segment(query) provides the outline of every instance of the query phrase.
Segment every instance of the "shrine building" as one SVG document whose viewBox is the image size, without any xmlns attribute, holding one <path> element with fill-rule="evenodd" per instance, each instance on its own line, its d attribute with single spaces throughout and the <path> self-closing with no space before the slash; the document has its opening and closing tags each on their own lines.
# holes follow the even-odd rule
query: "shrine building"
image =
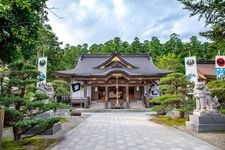
<svg viewBox="0 0 225 150">
<path fill-rule="evenodd" d="M 57 77 L 67 81 L 71 84 L 71 91 L 70 96 L 72 104 L 83 104 L 85 108 L 100 108 L 104 109 L 119 108 L 144 108 L 150 106 L 149 99 L 154 97 L 159 96 L 159 88 L 158 86 L 160 78 L 173 71 L 158 69 L 154 64 L 152 60 L 148 55 L 144 54 L 121 54 L 115 51 L 111 54 L 86 54 L 81 56 L 76 67 L 74 69 L 56 72 Z"/>
</svg>

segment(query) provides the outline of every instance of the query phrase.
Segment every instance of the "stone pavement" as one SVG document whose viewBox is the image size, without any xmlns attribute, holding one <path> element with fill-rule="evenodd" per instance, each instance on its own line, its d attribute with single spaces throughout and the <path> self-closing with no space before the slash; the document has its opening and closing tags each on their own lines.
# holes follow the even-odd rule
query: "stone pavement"
<svg viewBox="0 0 225 150">
<path fill-rule="evenodd" d="M 70 131 L 66 134 L 64 139 L 50 149 L 53 150 L 218 150 L 218 148 L 192 136 L 186 133 L 180 131 L 176 129 L 157 124 L 149 121 L 150 116 L 145 113 L 94 113 L 77 127 Z"/>
</svg>

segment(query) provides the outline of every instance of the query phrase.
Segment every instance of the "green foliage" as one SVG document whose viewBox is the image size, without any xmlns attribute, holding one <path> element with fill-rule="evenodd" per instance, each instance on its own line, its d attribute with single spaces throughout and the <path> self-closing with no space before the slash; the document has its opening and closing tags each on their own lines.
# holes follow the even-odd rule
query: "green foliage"
<svg viewBox="0 0 225 150">
<path fill-rule="evenodd" d="M 38 33 L 39 28 L 43 27 L 44 22 L 47 21 L 47 11 L 45 10 L 46 6 L 46 0 L 8 0 L 0 2 L 1 6 L 0 8 L 0 12 L 2 12 L 0 16 L 0 25 L 1 23 L 0 32 L 0 54 L 1 52 L 0 58 L 5 62 L 12 62 L 12 60 L 27 59 L 34 55 L 36 51 L 36 44 Z"/>
<path fill-rule="evenodd" d="M 40 137 L 36 136 L 34 137 L 28 138 L 21 143 L 24 145 L 31 145 L 40 146 L 44 143 L 44 139 Z"/>
<path fill-rule="evenodd" d="M 185 56 L 186 58 L 189 54 L 196 55 L 197 59 L 203 59 L 205 60 L 214 59 L 215 56 L 214 53 L 217 52 L 217 49 L 223 49 L 223 46 L 213 43 L 215 44 L 205 42 L 205 43 L 200 42 L 195 35 L 191 37 L 189 42 L 182 42 L 178 34 L 174 33 L 170 35 L 170 39 L 164 43 L 161 43 L 157 37 L 152 37 L 151 41 L 145 40 L 142 43 L 137 37 L 130 43 L 126 41 L 122 41 L 118 36 L 113 39 L 100 44 L 94 44 L 90 46 L 86 44 L 74 46 L 67 44 L 63 51 L 64 51 L 63 58 L 59 58 L 62 60 L 59 70 L 70 69 L 74 67 L 77 63 L 81 55 L 89 53 L 94 54 L 107 54 L 111 53 L 116 50 L 121 53 L 140 53 L 149 54 L 159 68 L 173 70 L 183 73 L 184 72 L 184 68 L 183 61 Z M 213 45 L 213 48 L 210 47 Z"/>
<path fill-rule="evenodd" d="M 157 115 L 167 115 L 165 114 L 169 111 L 167 111 L 167 106 L 165 105 L 156 105 L 151 109 L 156 112 L 157 112 Z"/>
<path fill-rule="evenodd" d="M 188 121 L 184 118 L 178 118 L 164 117 L 158 117 L 156 118 L 152 118 L 154 119 L 152 120 L 157 122 L 166 124 L 170 126 L 184 126 L 186 121 Z"/>
<path fill-rule="evenodd" d="M 62 123 L 69 122 L 69 120 L 68 119 L 64 117 L 65 118 L 60 118 L 60 121 L 58 121 Z"/>
<path fill-rule="evenodd" d="M 52 81 L 53 85 L 53 86 L 55 93 L 56 96 L 64 96 L 69 95 L 70 92 L 69 85 L 66 81 L 60 80 L 54 80 Z"/>
<path fill-rule="evenodd" d="M 160 79 L 160 87 L 163 94 L 164 95 L 162 95 L 151 100 L 152 103 L 159 104 L 153 107 L 154 112 L 155 111 L 160 115 L 164 115 L 168 112 L 173 111 L 171 110 L 175 109 L 183 113 L 189 111 L 193 109 L 193 101 L 191 100 L 186 100 L 188 90 L 187 85 L 191 84 L 185 75 L 181 73 L 170 73 L 172 74 L 168 74 L 167 76 Z"/>
<path fill-rule="evenodd" d="M 2 147 L 4 150 L 25 150 L 22 145 L 22 143 L 20 143 L 13 141 L 13 139 L 8 137 L 7 138 L 3 138 Z"/>
<path fill-rule="evenodd" d="M 225 109 L 220 109 L 219 112 L 223 114 L 225 114 Z"/>
<path fill-rule="evenodd" d="M 60 119 L 59 117 L 50 117 L 48 118 L 41 118 L 25 119 L 20 121 L 15 124 L 16 127 L 18 128 L 22 128 L 24 129 L 33 127 L 44 128 L 44 129 L 50 127 L 61 120 Z"/>
<path fill-rule="evenodd" d="M 0 96 L 0 104 L 6 106 L 5 117 L 5 124 L 13 126 L 14 140 L 18 141 L 21 140 L 21 135 L 25 133 L 20 129 L 24 129 L 34 127 L 40 127 L 46 129 L 52 126 L 52 125 L 60 120 L 60 118 L 37 118 L 36 116 L 41 113 L 45 112 L 49 110 L 55 110 L 58 108 L 64 109 L 69 107 L 65 104 L 50 102 L 43 101 L 49 98 L 46 94 L 36 94 L 36 89 L 37 91 L 36 85 L 38 80 L 36 79 L 39 74 L 36 67 L 25 62 L 20 61 L 16 61 L 8 65 L 10 71 L 7 82 L 3 85 L 7 87 Z"/>
<path fill-rule="evenodd" d="M 195 108 L 195 101 L 191 99 L 187 100 L 186 100 L 183 106 L 182 105 L 178 108 L 176 109 L 179 111 L 184 113 L 187 112 L 194 110 L 192 109 Z"/>
<path fill-rule="evenodd" d="M 34 136 L 36 137 L 27 138 L 20 142 L 16 142 L 11 138 L 5 138 L 3 139 L 2 148 L 5 150 L 25 150 L 32 147 L 32 149 L 44 150 L 50 145 L 55 142 L 55 139 L 46 139 L 48 140 L 41 138 L 43 137 Z"/>
<path fill-rule="evenodd" d="M 160 79 L 160 84 L 163 88 L 163 93 L 175 94 L 179 94 L 184 95 L 186 94 L 188 90 L 187 85 L 190 84 L 191 84 L 188 80 L 186 75 L 185 75 L 181 73 L 170 73 L 172 74 L 168 74 L 167 76 Z"/>
<path fill-rule="evenodd" d="M 180 62 L 184 61 L 180 59 L 176 54 L 172 53 L 167 53 L 169 54 L 161 55 L 156 57 L 156 62 L 155 60 L 156 66 L 157 66 L 162 69 L 173 70 L 179 72 L 184 72 L 184 65 Z"/>
<path fill-rule="evenodd" d="M 19 122 L 18 121 L 23 119 L 23 113 L 19 111 L 14 108 L 12 108 L 6 107 L 5 111 L 5 115 L 4 119 L 5 117 L 4 123 L 7 125 L 11 126 L 15 124 L 15 122 Z"/>
<path fill-rule="evenodd" d="M 213 80 L 209 82 L 208 81 L 207 85 L 209 89 L 212 93 L 212 96 L 217 96 L 217 99 L 218 97 L 220 103 L 223 108 L 225 108 L 225 81 L 223 80 Z"/>
<path fill-rule="evenodd" d="M 44 106 L 40 108 L 45 111 L 51 110 L 62 109 L 68 109 L 69 107 L 69 106 L 63 103 L 56 103 L 50 102 L 48 103 L 44 105 L 42 105 Z"/>
<path fill-rule="evenodd" d="M 190 16 L 193 16 L 198 15 L 199 17 L 199 19 L 204 18 L 205 20 L 206 25 L 210 25 L 211 30 L 202 33 L 200 34 L 210 39 L 217 41 L 224 41 L 225 37 L 224 30 L 225 32 L 225 19 L 224 12 L 225 2 L 222 0 L 210 0 L 206 1 L 200 0 L 201 1 L 189 0 L 177 0 L 180 1 L 185 6 L 184 9 L 186 9 L 190 11 Z"/>
<path fill-rule="evenodd" d="M 182 95 L 178 95 L 166 94 L 167 95 L 163 95 L 155 98 L 151 100 L 151 102 L 159 104 L 165 104 L 176 103 L 180 102 L 180 100 L 183 96 Z"/>
<path fill-rule="evenodd" d="M 183 44 L 178 34 L 174 33 L 173 32 L 170 36 L 170 39 L 163 45 L 164 47 L 164 54 L 166 53 L 170 53 L 168 52 L 176 54 L 177 56 L 179 55 L 182 50 L 183 52 Z"/>
<path fill-rule="evenodd" d="M 34 94 L 33 97 L 34 98 L 33 101 L 40 100 L 48 99 L 49 98 L 46 94 L 40 93 L 36 93 L 38 94 Z"/>
</svg>

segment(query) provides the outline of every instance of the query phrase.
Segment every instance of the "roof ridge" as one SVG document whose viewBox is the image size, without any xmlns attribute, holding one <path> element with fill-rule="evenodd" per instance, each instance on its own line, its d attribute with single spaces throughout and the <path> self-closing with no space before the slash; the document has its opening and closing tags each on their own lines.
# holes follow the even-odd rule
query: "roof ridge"
<svg viewBox="0 0 225 150">
<path fill-rule="evenodd" d="M 127 54 L 129 53 L 121 53 L 118 55 L 121 55 L 123 57 L 149 57 L 149 55 L 148 54 L 136 53 L 138 54 L 133 53 Z M 109 54 L 84 54 L 80 57 L 85 58 L 89 58 L 104 57 L 110 57 L 113 55 Z"/>
</svg>

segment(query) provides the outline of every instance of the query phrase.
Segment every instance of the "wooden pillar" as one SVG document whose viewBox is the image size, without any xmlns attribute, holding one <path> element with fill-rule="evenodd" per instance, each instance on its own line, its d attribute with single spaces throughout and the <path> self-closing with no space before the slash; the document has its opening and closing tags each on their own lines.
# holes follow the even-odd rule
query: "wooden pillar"
<svg viewBox="0 0 225 150">
<path fill-rule="evenodd" d="M 144 99 L 144 93 L 145 95 L 144 90 L 144 86 L 140 86 L 141 94 L 141 99 L 142 103 Z"/>
<path fill-rule="evenodd" d="M 84 82 L 84 108 L 88 108 L 88 104 L 87 91 L 87 82 Z"/>
<path fill-rule="evenodd" d="M 0 108 L 0 150 L 1 150 L 2 145 L 1 147 L 2 143 L 2 137 L 4 124 L 4 120 L 5 110 L 4 108 Z"/>
<path fill-rule="evenodd" d="M 118 93 L 119 95 L 118 91 L 118 87 L 119 89 L 118 84 L 118 76 L 116 76 L 116 106 L 119 106 L 119 96 Z"/>
<path fill-rule="evenodd" d="M 150 86 L 150 85 L 147 81 L 146 83 L 146 93 L 147 91 L 146 100 L 146 107 L 149 108 L 150 106 L 149 100 L 150 98 L 150 92 L 149 94 Z"/>
<path fill-rule="evenodd" d="M 127 83 L 126 86 L 126 108 L 129 108 L 129 87 Z"/>
<path fill-rule="evenodd" d="M 108 108 L 108 86 L 106 84 L 105 89 L 105 108 Z"/>
</svg>

